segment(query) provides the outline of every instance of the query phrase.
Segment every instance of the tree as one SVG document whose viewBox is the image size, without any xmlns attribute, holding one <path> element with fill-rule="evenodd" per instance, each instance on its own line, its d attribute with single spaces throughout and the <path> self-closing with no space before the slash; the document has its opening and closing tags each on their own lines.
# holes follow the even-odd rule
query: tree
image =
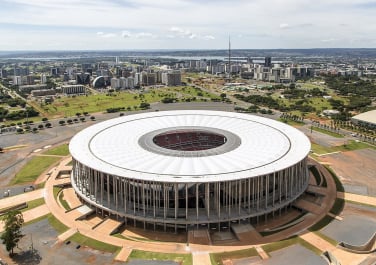
<svg viewBox="0 0 376 265">
<path fill-rule="evenodd" d="M 59 124 L 63 126 L 64 124 L 65 126 L 65 121 L 64 120 L 60 120 L 59 123 Z"/>
<path fill-rule="evenodd" d="M 49 119 L 45 117 L 43 118 L 42 119 L 43 122 L 47 122 L 48 120 Z"/>
<path fill-rule="evenodd" d="M 91 116 L 90 118 L 93 122 L 95 120 L 95 116 Z"/>
<path fill-rule="evenodd" d="M 21 212 L 18 210 L 13 210 L 6 213 L 3 220 L 4 222 L 4 231 L 0 238 L 6 246 L 6 249 L 12 256 L 14 247 L 18 246 L 18 243 L 23 236 L 21 232 L 21 228 L 24 222 L 23 216 Z"/>
<path fill-rule="evenodd" d="M 83 118 L 82 116 L 80 119 L 81 122 L 84 122 L 85 120 L 84 116 Z"/>
</svg>

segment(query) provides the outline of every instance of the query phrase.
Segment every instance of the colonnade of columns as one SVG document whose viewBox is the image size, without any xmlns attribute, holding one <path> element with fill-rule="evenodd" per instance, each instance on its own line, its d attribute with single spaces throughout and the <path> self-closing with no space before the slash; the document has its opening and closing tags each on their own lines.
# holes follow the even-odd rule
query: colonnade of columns
<svg viewBox="0 0 376 265">
<path fill-rule="evenodd" d="M 296 164 L 283 170 L 260 176 L 228 181 L 209 182 L 187 183 L 168 183 L 164 182 L 140 180 L 111 175 L 86 167 L 77 160 L 73 160 L 72 184 L 79 196 L 90 205 L 114 215 L 141 222 L 151 225 L 168 225 L 178 227 L 187 227 L 191 225 L 208 224 L 219 224 L 223 222 L 246 220 L 273 212 L 288 205 L 303 193 L 308 184 L 307 157 Z"/>
</svg>

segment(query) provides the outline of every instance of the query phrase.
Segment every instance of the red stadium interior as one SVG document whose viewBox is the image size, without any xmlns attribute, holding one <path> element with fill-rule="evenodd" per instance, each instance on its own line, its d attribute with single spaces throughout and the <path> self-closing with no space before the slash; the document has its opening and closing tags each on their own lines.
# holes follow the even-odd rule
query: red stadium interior
<svg viewBox="0 0 376 265">
<path fill-rule="evenodd" d="M 226 142 L 226 137 L 222 135 L 211 132 L 199 130 L 180 130 L 178 131 L 171 131 L 163 133 L 158 135 L 153 138 L 153 142 L 157 145 L 164 148 L 172 150 L 185 151 L 196 151 L 212 149 L 218 147 L 222 145 Z"/>
</svg>

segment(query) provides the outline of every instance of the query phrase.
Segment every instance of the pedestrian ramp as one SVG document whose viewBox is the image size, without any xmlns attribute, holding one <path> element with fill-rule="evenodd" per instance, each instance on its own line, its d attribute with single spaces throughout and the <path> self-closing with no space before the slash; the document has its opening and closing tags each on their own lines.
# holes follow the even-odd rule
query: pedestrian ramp
<svg viewBox="0 0 376 265">
<path fill-rule="evenodd" d="M 232 224 L 231 227 L 232 230 L 240 242 L 241 241 L 247 243 L 254 243 L 259 242 L 262 238 L 262 237 L 258 232 L 252 225 L 248 224 Z"/>
<path fill-rule="evenodd" d="M 317 215 L 321 214 L 322 210 L 321 207 L 316 204 L 306 200 L 302 199 L 298 199 L 293 205 L 298 208 L 301 209 L 305 210 L 309 212 Z"/>
<path fill-rule="evenodd" d="M 109 218 L 107 219 L 94 228 L 94 230 L 103 234 L 110 235 L 116 233 L 120 227 L 121 226 L 122 226 L 124 222 L 115 220 Z"/>
<path fill-rule="evenodd" d="M 69 218 L 75 220 L 81 220 L 85 219 L 85 218 L 93 213 L 95 211 L 86 205 L 82 205 L 78 207 L 67 212 L 68 219 Z"/>
</svg>

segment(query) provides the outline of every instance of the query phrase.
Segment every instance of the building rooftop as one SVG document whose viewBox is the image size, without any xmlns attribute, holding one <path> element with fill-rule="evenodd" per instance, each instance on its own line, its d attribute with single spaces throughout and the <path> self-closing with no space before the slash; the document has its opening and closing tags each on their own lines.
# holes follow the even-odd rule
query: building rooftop
<svg viewBox="0 0 376 265">
<path fill-rule="evenodd" d="M 80 132 L 71 140 L 69 148 L 73 157 L 81 163 L 99 171 L 114 175 L 130 178 L 181 183 L 203 181 L 211 182 L 252 177 L 271 173 L 287 168 L 299 162 L 307 156 L 310 150 L 310 143 L 308 139 L 303 133 L 292 127 L 277 121 L 252 115 L 228 112 L 191 110 L 189 111 L 176 111 L 152 112 L 125 116 L 99 123 Z M 228 144 L 218 147 L 217 153 L 212 150 L 205 150 L 196 156 L 186 155 L 187 151 L 162 150 L 160 146 L 149 148 L 144 146 L 153 144 L 153 137 L 163 131 L 183 129 L 187 127 L 191 129 L 196 128 L 210 132 L 219 133 L 227 138 Z"/>
<path fill-rule="evenodd" d="M 353 117 L 351 118 L 354 119 L 370 123 L 375 124 L 376 124 L 376 110 L 372 110 L 364 113 L 362 113 Z"/>
</svg>

